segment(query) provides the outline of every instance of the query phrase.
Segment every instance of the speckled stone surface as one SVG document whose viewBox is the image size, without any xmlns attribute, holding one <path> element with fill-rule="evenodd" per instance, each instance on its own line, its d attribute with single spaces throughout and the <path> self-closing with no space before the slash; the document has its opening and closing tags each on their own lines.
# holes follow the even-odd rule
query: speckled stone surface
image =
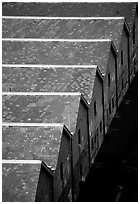
<svg viewBox="0 0 140 204">
<path fill-rule="evenodd" d="M 27 42 L 7 41 L 3 41 L 3 51 L 2 55 L 3 59 L 2 60 L 3 64 L 31 64 L 58 65 L 98 65 L 102 73 L 106 72 L 107 65 L 109 52 L 110 50 L 111 42 L 67 42 L 69 41 L 63 42 L 30 42 L 32 41 Z"/>
<path fill-rule="evenodd" d="M 62 19 L 64 20 L 56 19 L 38 19 L 40 20 L 34 19 L 4 19 L 3 17 L 3 25 L 2 34 L 3 38 L 42 38 L 50 39 L 48 38 L 65 39 L 112 39 L 117 49 L 119 49 L 119 47 L 124 21 L 123 19 L 115 20 L 117 19 L 107 20 L 90 20 Z"/>
<path fill-rule="evenodd" d="M 77 116 L 78 114 L 81 95 L 57 95 L 37 96 L 29 95 L 25 96 L 21 94 L 20 96 L 10 95 L 3 95 L 3 106 L 2 104 L 3 112 L 3 122 L 10 122 L 31 123 L 64 123 L 68 128 L 71 132 L 75 132 L 76 125 L 77 121 Z"/>
<path fill-rule="evenodd" d="M 125 16 L 126 20 L 131 27 L 133 21 L 135 12 L 136 4 L 138 4 L 138 2 L 102 2 L 98 3 L 92 2 L 82 2 L 80 3 L 76 2 L 72 3 L 68 2 L 58 3 L 31 3 L 33 2 L 27 3 L 21 3 L 13 2 L 15 3 L 4 2 L 2 11 L 3 15 L 12 16 L 12 15 L 23 16 L 49 16 L 62 17 L 64 16 L 69 17 L 67 16 L 76 17 L 83 17 L 88 16 L 86 17 L 101 16 L 106 17 L 110 16 L 113 17 L 120 16 Z"/>
<path fill-rule="evenodd" d="M 89 104 L 91 101 L 92 95 L 96 73 L 96 68 L 87 68 L 89 67 L 83 68 L 74 67 L 70 68 L 66 67 L 53 68 L 45 67 L 47 68 L 38 67 L 40 68 L 31 67 L 33 68 L 27 67 L 26 68 L 20 67 L 3 67 L 2 74 L 3 85 L 2 87 L 3 91 L 24 92 L 78 92 L 82 93 L 88 102 Z"/>
<path fill-rule="evenodd" d="M 11 164 L 6 163 L 2 164 L 2 201 L 5 202 L 34 202 L 35 200 L 37 186 L 40 172 L 41 164 Z"/>
<path fill-rule="evenodd" d="M 63 126 L 57 127 L 37 127 L 17 126 L 3 126 L 2 131 L 2 141 L 3 147 L 2 152 L 2 156 L 4 160 L 40 160 L 44 162 L 49 168 L 54 169 L 56 168 L 57 164 L 58 157 L 59 151 L 62 135 L 63 130 Z"/>
</svg>

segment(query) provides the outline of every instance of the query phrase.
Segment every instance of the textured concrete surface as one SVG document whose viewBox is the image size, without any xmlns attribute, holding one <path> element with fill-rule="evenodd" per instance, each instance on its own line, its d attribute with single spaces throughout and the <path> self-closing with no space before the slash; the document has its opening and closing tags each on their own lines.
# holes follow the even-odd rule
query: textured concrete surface
<svg viewBox="0 0 140 204">
<path fill-rule="evenodd" d="M 70 68 L 66 66 L 67 67 L 54 67 L 50 68 L 46 66 L 45 68 L 43 67 L 25 67 L 25 68 L 18 66 L 20 67 L 3 67 L 2 73 L 3 87 L 3 91 L 24 92 L 78 92 L 82 93 L 85 98 L 88 102 L 90 104 L 92 98 L 92 94 L 96 75 L 96 68 L 87 68 L 89 67 L 84 68 L 72 67 Z"/>
<path fill-rule="evenodd" d="M 4 163 L 2 166 L 2 181 L 3 179 L 2 186 L 2 190 L 3 202 L 34 202 L 35 200 L 36 195 L 36 191 L 38 183 L 40 172 L 41 164 L 12 164 Z"/>
<path fill-rule="evenodd" d="M 117 49 L 119 49 L 121 38 L 121 36 L 124 24 L 124 19 L 98 19 L 94 20 L 76 19 L 16 19 L 10 18 L 12 19 L 7 19 L 3 17 L 2 26 L 2 34 L 3 38 L 28 38 L 55 39 L 53 38 L 60 39 L 111 39 L 114 43 Z"/>
<path fill-rule="evenodd" d="M 61 142 L 61 139 L 63 135 L 63 126 L 48 127 L 26 126 L 3 126 L 2 137 L 2 143 L 3 141 L 2 150 L 2 156 L 4 160 L 40 160 L 44 162 L 49 168 L 54 169 L 56 168 L 58 160 L 59 150 Z"/>
<path fill-rule="evenodd" d="M 12 39 L 9 41 L 3 41 L 2 46 L 3 46 L 2 59 L 3 57 L 2 62 L 4 64 L 27 64 L 60 65 L 95 65 L 99 66 L 101 72 L 104 74 L 106 73 L 107 65 L 111 46 L 111 42 L 104 42 L 100 41 L 96 42 L 73 42 L 65 41 L 67 42 L 53 41 L 48 42 L 34 41 L 30 41 L 30 40 L 26 42 L 21 39 L 21 41 L 13 41 Z"/>
<path fill-rule="evenodd" d="M 22 95 L 22 93 L 19 94 L 21 95 L 3 95 L 3 106 L 2 104 L 3 112 L 3 122 L 9 122 L 30 123 L 63 123 L 68 127 L 71 132 L 75 132 L 76 125 L 77 123 L 77 119 L 79 108 L 80 103 L 81 95 Z"/>
<path fill-rule="evenodd" d="M 113 2 L 105 3 L 107 2 L 93 3 L 83 3 L 85 2 L 80 3 L 76 2 L 72 3 L 68 2 L 58 3 L 16 3 L 18 2 L 13 3 L 9 3 L 3 2 L 3 10 L 2 14 L 6 16 L 12 15 L 15 16 L 56 16 L 56 17 L 60 16 L 82 17 L 89 16 L 87 17 L 100 16 L 107 17 L 109 16 L 114 17 L 118 16 L 120 17 L 125 16 L 126 19 L 130 27 L 132 26 L 137 2 Z"/>
</svg>

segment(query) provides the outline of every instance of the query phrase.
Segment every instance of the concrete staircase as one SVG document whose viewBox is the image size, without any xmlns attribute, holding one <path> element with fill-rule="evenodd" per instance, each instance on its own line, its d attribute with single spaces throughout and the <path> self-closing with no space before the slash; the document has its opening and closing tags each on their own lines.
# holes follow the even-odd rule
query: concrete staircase
<svg viewBox="0 0 140 204">
<path fill-rule="evenodd" d="M 2 34 L 3 40 L 2 44 L 3 48 L 2 70 L 3 74 L 3 84 L 2 88 L 3 94 L 3 179 L 3 201 L 35 202 L 38 195 L 37 187 L 40 182 L 47 186 L 47 180 L 45 176 L 42 176 L 42 164 L 55 169 L 56 163 L 45 156 L 51 153 L 54 158 L 54 140 L 59 140 L 62 132 L 62 124 L 66 125 L 73 134 L 74 128 L 73 121 L 70 121 L 66 114 L 71 111 L 71 107 L 67 104 L 73 104 L 75 115 L 72 115 L 72 120 L 76 120 L 77 114 L 76 110 L 78 109 L 80 99 L 77 92 L 81 92 L 89 103 L 89 100 L 86 87 L 92 87 L 95 76 L 95 71 L 96 65 L 93 65 L 93 57 L 90 53 L 96 52 L 96 46 L 100 42 L 76 42 L 70 38 L 88 38 L 86 33 L 83 37 L 77 33 L 76 37 L 68 30 L 66 30 L 66 21 L 51 19 L 31 19 L 28 15 L 29 19 L 14 17 L 3 18 L 3 32 Z M 63 38 L 65 31 L 70 41 L 59 41 L 52 38 Z M 51 145 L 47 139 L 49 135 L 54 135 Z M 69 26 L 73 29 L 77 29 L 74 24 L 69 22 Z M 114 133 L 116 129 L 112 128 L 108 134 Z M 83 82 L 84 86 L 79 86 L 79 81 Z M 123 102 L 129 105 L 129 99 Z M 102 48 L 104 49 L 107 43 L 105 42 Z M 44 201 L 41 197 L 39 201 Z M 82 67 L 83 65 L 88 67 Z M 117 114 L 115 117 L 118 118 Z"/>
</svg>

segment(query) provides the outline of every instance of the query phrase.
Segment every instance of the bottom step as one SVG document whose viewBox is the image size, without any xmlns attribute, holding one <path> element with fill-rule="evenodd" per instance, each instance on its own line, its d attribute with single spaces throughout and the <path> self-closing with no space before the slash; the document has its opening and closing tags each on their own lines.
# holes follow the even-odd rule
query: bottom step
<svg viewBox="0 0 140 204">
<path fill-rule="evenodd" d="M 39 160 L 37 163 L 29 162 L 26 163 L 26 159 L 23 163 L 14 163 L 4 162 L 2 165 L 2 201 L 5 202 L 26 202 L 45 201 L 49 201 L 46 196 L 48 192 L 43 191 L 42 192 L 42 187 L 47 184 L 47 175 L 45 175 L 45 171 L 43 171 L 43 166 Z M 41 192 L 43 193 L 38 193 Z"/>
</svg>

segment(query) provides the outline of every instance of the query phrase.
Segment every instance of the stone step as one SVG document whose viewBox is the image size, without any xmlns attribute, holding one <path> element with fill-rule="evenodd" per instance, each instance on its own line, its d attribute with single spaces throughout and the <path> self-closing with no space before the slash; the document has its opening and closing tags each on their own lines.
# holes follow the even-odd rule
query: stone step
<svg viewBox="0 0 140 204">
<path fill-rule="evenodd" d="M 88 16 L 86 17 L 101 16 L 107 16 L 107 17 L 111 16 L 115 17 L 118 16 L 122 17 L 124 15 L 128 22 L 128 24 L 131 24 L 131 28 L 134 15 L 134 11 L 136 7 L 136 2 L 109 2 L 111 3 L 105 2 L 93 2 L 89 3 L 85 2 L 54 2 L 35 2 L 26 3 L 20 2 L 7 2 L 3 2 L 3 15 L 7 16 L 46 16 L 59 17 L 63 16 L 68 17 L 83 17 Z"/>
<path fill-rule="evenodd" d="M 2 165 L 2 201 L 5 202 L 35 202 L 38 194 L 38 191 L 43 187 L 41 186 L 38 187 L 39 180 L 42 184 L 47 185 L 47 176 L 44 172 L 44 177 L 42 173 L 41 162 L 42 161 L 38 161 L 34 162 L 30 161 L 26 162 L 26 161 L 17 163 L 5 161 Z M 48 200 L 44 197 L 49 193 L 44 188 L 38 199 L 41 201 L 42 200 L 46 201 Z"/>
<path fill-rule="evenodd" d="M 75 132 L 76 125 L 80 102 L 81 98 L 81 94 L 79 93 L 35 93 L 37 92 L 31 93 L 21 93 L 15 92 L 17 93 L 3 93 L 3 122 L 8 123 L 12 122 L 17 123 L 64 123 L 68 128 L 71 132 Z"/>
<path fill-rule="evenodd" d="M 106 39 L 107 40 L 81 40 L 83 41 L 78 40 L 60 41 L 51 40 L 23 39 L 5 39 L 2 44 L 3 46 L 3 64 L 17 64 L 44 65 L 98 65 L 100 69 L 100 70 L 104 75 L 106 72 L 107 66 L 107 62 L 109 57 L 109 53 L 111 48 L 111 41 Z"/>
<path fill-rule="evenodd" d="M 40 160 L 44 162 L 48 168 L 55 170 L 57 165 L 59 152 L 60 145 L 61 143 L 61 139 L 63 135 L 63 130 L 64 128 L 63 124 L 45 124 L 41 126 L 41 123 L 40 125 L 36 124 L 27 124 L 25 123 L 24 125 L 19 123 L 17 124 L 11 123 L 3 124 L 2 131 L 2 156 L 4 160 Z"/>
<path fill-rule="evenodd" d="M 104 17 L 103 18 L 99 17 L 95 17 L 89 18 L 88 17 L 82 18 L 61 18 L 35 17 L 31 17 L 27 16 L 29 17 L 3 17 L 2 24 L 2 37 L 5 38 L 29 38 L 52 39 L 54 38 L 59 39 L 108 39 L 108 38 L 113 40 L 115 45 L 118 50 L 119 48 L 119 44 L 121 37 L 123 27 L 124 23 L 125 22 L 123 17 L 115 17 L 117 18 L 112 17 L 108 18 Z"/>
<path fill-rule="evenodd" d="M 17 67 L 13 65 L 14 66 L 8 67 L 3 67 L 2 71 L 3 87 L 2 87 L 4 92 L 58 92 L 77 92 L 75 91 L 82 93 L 86 99 L 89 103 L 91 102 L 93 89 L 96 76 L 96 72 L 97 66 L 88 67 L 88 66 L 83 67 L 78 66 L 74 66 L 70 67 L 69 66 L 61 67 L 62 66 L 56 67 L 55 66 L 49 67 L 46 66 L 42 67 L 41 66 L 35 67 L 34 66 L 30 67 L 26 66 L 26 67 L 19 66 Z"/>
</svg>

